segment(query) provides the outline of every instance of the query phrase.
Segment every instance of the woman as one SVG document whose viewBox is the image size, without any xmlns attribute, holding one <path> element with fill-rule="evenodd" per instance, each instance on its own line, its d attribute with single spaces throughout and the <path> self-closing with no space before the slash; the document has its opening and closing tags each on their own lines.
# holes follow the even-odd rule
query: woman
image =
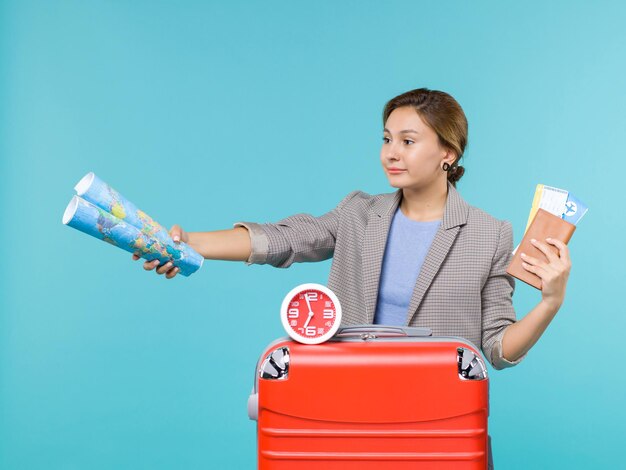
<svg viewBox="0 0 626 470">
<path fill-rule="evenodd" d="M 382 165 L 391 185 L 399 190 L 389 194 L 370 195 L 360 191 L 351 192 L 330 212 L 319 217 L 299 213 L 273 224 L 237 222 L 234 229 L 210 232 L 186 232 L 176 225 L 170 230 L 174 240 L 186 242 L 207 259 L 236 260 L 285 268 L 296 262 L 319 261 L 334 257 L 327 286 L 337 294 L 342 306 L 344 324 L 378 323 L 427 327 L 437 336 L 461 336 L 481 347 L 485 356 L 497 370 L 518 364 L 543 333 L 561 306 L 571 265 L 567 245 L 557 240 L 534 241 L 535 246 L 545 253 L 547 262 L 523 255 L 525 269 L 542 278 L 542 299 L 522 320 L 516 321 L 512 301 L 515 280 L 505 272 L 513 254 L 512 224 L 494 218 L 464 201 L 454 187 L 465 171 L 458 163 L 467 144 L 467 121 L 459 104 L 447 93 L 421 88 L 399 95 L 386 104 L 383 114 L 383 143 L 380 156 Z M 178 268 L 155 261 L 144 263 L 144 267 L 170 279 L 176 276 Z M 553 254 L 547 244 L 558 247 L 558 255 Z"/>
</svg>

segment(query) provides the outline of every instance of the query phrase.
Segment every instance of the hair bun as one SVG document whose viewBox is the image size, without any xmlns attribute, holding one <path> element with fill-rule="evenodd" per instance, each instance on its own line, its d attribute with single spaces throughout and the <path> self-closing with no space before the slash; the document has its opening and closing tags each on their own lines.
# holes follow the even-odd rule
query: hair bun
<svg viewBox="0 0 626 470">
<path fill-rule="evenodd" d="M 453 183 L 455 183 L 464 175 L 465 169 L 464 167 L 459 165 L 455 165 L 450 168 L 448 176 L 448 180 Z"/>
</svg>

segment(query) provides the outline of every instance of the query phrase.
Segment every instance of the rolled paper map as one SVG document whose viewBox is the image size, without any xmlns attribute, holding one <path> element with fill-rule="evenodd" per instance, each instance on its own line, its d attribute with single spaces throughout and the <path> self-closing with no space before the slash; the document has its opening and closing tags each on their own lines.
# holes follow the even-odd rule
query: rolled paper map
<svg viewBox="0 0 626 470">
<path fill-rule="evenodd" d="M 183 242 L 175 243 L 168 233 L 167 229 L 137 207 L 130 201 L 90 171 L 74 186 L 78 196 L 138 229 L 149 238 L 155 238 L 162 244 L 177 250 L 181 257 L 181 262 L 201 267 L 204 258 Z M 172 260 L 176 266 L 176 260 Z"/>
<path fill-rule="evenodd" d="M 137 228 L 143 233 L 149 237 L 156 237 L 161 243 L 168 244 L 174 243 L 166 229 L 145 213 L 137 208 L 134 204 L 98 177 L 92 171 L 81 179 L 74 188 L 78 196 L 94 205 L 99 207 L 112 215 Z"/>
<path fill-rule="evenodd" d="M 157 259 L 162 263 L 170 261 L 180 269 L 180 274 L 188 276 L 196 271 L 202 266 L 204 259 L 199 254 L 183 243 L 175 244 L 164 244 L 156 238 L 148 235 L 136 227 L 95 205 L 75 195 L 68 205 L 63 216 L 63 223 L 80 231 L 132 253 L 139 253 L 141 257 L 149 261 Z"/>
</svg>

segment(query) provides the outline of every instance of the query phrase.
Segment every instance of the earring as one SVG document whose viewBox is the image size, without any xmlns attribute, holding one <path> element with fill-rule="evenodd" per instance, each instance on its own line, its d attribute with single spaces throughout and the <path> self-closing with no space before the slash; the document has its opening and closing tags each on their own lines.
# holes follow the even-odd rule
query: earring
<svg viewBox="0 0 626 470">
<path fill-rule="evenodd" d="M 446 162 L 445 161 L 442 167 L 443 171 L 449 171 L 450 167 L 450 165 Z"/>
</svg>

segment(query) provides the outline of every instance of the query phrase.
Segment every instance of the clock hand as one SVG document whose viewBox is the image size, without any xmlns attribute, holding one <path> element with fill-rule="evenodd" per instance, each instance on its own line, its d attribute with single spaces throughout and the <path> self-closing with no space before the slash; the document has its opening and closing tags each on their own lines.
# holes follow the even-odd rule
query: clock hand
<svg viewBox="0 0 626 470">
<path fill-rule="evenodd" d="M 309 310 L 308 317 L 303 327 L 305 330 L 314 314 L 314 312 L 312 311 L 310 303 L 307 294 L 305 294 L 305 299 Z"/>
<path fill-rule="evenodd" d="M 309 313 L 309 315 L 312 315 L 313 312 L 312 311 L 308 297 L 307 293 L 306 295 L 305 293 L 305 299 L 308 307 Z"/>
<path fill-rule="evenodd" d="M 304 328 L 306 329 L 310 321 L 313 316 L 314 315 L 312 311 L 311 312 L 310 310 L 309 315 L 303 327 Z"/>
</svg>

